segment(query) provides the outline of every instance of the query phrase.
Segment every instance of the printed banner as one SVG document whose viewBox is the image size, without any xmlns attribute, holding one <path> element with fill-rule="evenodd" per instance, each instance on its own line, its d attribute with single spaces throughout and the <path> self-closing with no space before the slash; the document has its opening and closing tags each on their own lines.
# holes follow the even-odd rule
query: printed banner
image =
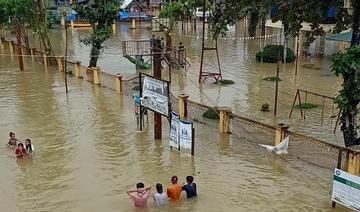
<svg viewBox="0 0 360 212">
<path fill-rule="evenodd" d="M 339 169 L 335 169 L 334 177 L 333 182 L 332 195 L 331 200 L 338 203 L 343 205 L 351 209 L 356 211 L 360 211 L 360 177 L 353 175 Z"/>
<path fill-rule="evenodd" d="M 179 123 L 180 127 L 179 131 L 180 143 L 180 147 L 186 149 L 191 149 L 192 137 L 192 123 L 190 122 L 180 121 Z"/>
<path fill-rule="evenodd" d="M 179 116 L 176 112 L 172 111 L 171 114 L 171 127 L 170 132 L 169 145 L 173 147 L 178 148 L 179 146 Z"/>
<path fill-rule="evenodd" d="M 160 80 L 147 76 L 145 76 L 144 79 L 142 95 L 142 99 L 141 104 L 145 107 L 161 114 L 167 117 L 168 117 L 169 113 L 169 100 L 168 93 L 169 95 L 168 88 L 168 83 L 164 81 Z"/>
</svg>

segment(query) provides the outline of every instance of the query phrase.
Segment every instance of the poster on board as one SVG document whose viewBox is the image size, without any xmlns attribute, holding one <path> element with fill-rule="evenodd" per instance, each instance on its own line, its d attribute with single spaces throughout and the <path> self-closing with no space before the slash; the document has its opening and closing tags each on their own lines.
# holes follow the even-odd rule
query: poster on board
<svg viewBox="0 0 360 212">
<path fill-rule="evenodd" d="M 179 135 L 180 139 L 179 140 L 181 149 L 182 148 L 187 149 L 191 149 L 192 139 L 192 123 L 190 122 L 180 121 L 179 124 Z"/>
<path fill-rule="evenodd" d="M 169 146 L 177 148 L 179 147 L 179 125 L 180 119 L 179 121 L 179 116 L 176 112 L 172 111 L 171 114 L 171 125 L 169 142 Z"/>
<path fill-rule="evenodd" d="M 331 200 L 347 207 L 351 209 L 356 211 L 360 211 L 360 177 L 353 175 L 339 169 L 335 169 L 332 192 Z"/>
<path fill-rule="evenodd" d="M 144 78 L 144 82 L 142 88 L 142 99 L 141 104 L 142 106 L 159 113 L 167 117 L 169 116 L 169 99 L 168 82 L 153 78 L 149 76 L 145 76 Z"/>
</svg>

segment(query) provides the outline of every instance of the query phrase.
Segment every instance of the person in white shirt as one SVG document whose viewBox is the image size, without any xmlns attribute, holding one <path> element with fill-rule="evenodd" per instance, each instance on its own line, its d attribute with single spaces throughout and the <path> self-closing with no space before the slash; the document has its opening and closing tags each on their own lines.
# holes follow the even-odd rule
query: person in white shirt
<svg viewBox="0 0 360 212">
<path fill-rule="evenodd" d="M 32 156 L 34 153 L 34 145 L 32 144 L 30 139 L 25 139 L 25 145 L 26 153 L 30 156 Z"/>
<path fill-rule="evenodd" d="M 157 193 L 153 195 L 154 202 L 157 207 L 160 207 L 166 205 L 168 200 L 168 196 L 167 196 L 166 192 L 163 192 L 163 188 L 162 184 L 158 183 L 157 182 L 156 187 Z"/>
</svg>

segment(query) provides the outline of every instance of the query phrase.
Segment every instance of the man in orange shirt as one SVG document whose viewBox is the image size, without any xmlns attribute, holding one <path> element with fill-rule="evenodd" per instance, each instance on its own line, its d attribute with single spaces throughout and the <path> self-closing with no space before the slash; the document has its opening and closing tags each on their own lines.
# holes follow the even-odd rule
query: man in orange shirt
<svg viewBox="0 0 360 212">
<path fill-rule="evenodd" d="M 170 200 L 174 201 L 178 201 L 180 198 L 182 190 L 182 186 L 178 184 L 178 177 L 176 176 L 172 176 L 171 181 L 172 185 L 170 185 L 167 189 L 167 194 L 170 199 Z"/>
</svg>

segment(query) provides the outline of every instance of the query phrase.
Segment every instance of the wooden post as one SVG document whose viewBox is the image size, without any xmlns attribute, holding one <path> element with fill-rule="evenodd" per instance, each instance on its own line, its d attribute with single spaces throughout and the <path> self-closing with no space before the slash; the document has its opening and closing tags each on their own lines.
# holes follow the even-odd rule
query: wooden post
<svg viewBox="0 0 360 212">
<path fill-rule="evenodd" d="M 94 67 L 92 68 L 93 72 L 93 82 L 95 85 L 99 85 L 101 84 L 100 81 L 100 68 L 98 67 Z"/>
<path fill-rule="evenodd" d="M 179 110 L 179 115 L 180 119 L 182 119 L 186 117 L 187 117 L 187 103 L 189 96 L 185 94 L 182 94 L 178 96 L 179 100 L 178 104 Z"/>
<path fill-rule="evenodd" d="M 339 149 L 338 155 L 337 168 L 340 169 L 342 168 L 342 149 Z M 336 202 L 332 201 L 332 207 L 335 208 L 336 206 Z"/>
<path fill-rule="evenodd" d="M 220 112 L 219 129 L 220 133 L 227 133 L 229 132 L 230 118 L 231 108 L 227 107 L 222 107 L 218 108 Z"/>
<path fill-rule="evenodd" d="M 11 54 L 15 53 L 14 52 L 14 41 L 9 41 L 9 49 Z"/>
<path fill-rule="evenodd" d="M 122 93 L 122 85 L 123 87 L 122 83 L 123 84 L 122 80 L 123 76 L 119 73 L 115 75 L 115 81 L 116 93 Z"/>
<path fill-rule="evenodd" d="M 47 56 L 45 52 L 43 55 L 43 60 L 44 66 L 47 66 L 48 65 Z"/>
<path fill-rule="evenodd" d="M 135 29 L 136 27 L 136 20 L 134 19 L 132 19 L 132 28 Z"/>
<path fill-rule="evenodd" d="M 116 21 L 112 26 L 113 33 L 116 34 Z"/>
<path fill-rule="evenodd" d="M 278 126 L 277 128 L 276 126 L 275 133 L 275 146 L 279 144 L 282 140 L 286 138 L 286 134 L 289 127 L 289 126 L 286 125 L 282 123 L 281 122 Z"/>
<path fill-rule="evenodd" d="M 60 72 L 64 72 L 64 58 L 65 57 L 61 56 L 59 57 L 58 58 L 58 68 Z"/>
<path fill-rule="evenodd" d="M 32 61 L 35 61 L 35 58 L 36 48 L 31 48 L 30 52 L 31 50 L 31 55 Z"/>
<path fill-rule="evenodd" d="M 161 60 L 162 62 L 161 55 L 161 51 L 162 53 L 161 47 L 161 43 L 160 39 L 153 39 L 152 42 L 153 62 L 153 74 L 156 79 L 161 79 Z M 154 135 L 155 139 L 161 139 L 162 137 L 162 118 L 160 113 L 156 113 L 155 111 L 154 116 Z"/>
<path fill-rule="evenodd" d="M 352 152 L 349 152 L 349 157 L 347 171 L 351 174 L 358 176 L 360 175 L 360 155 Z"/>
<path fill-rule="evenodd" d="M 75 61 L 75 76 L 76 78 L 80 78 L 81 76 L 81 61 Z"/>
<path fill-rule="evenodd" d="M 0 49 L 3 49 L 4 48 L 4 44 L 5 38 L 4 37 L 0 37 Z"/>
</svg>

